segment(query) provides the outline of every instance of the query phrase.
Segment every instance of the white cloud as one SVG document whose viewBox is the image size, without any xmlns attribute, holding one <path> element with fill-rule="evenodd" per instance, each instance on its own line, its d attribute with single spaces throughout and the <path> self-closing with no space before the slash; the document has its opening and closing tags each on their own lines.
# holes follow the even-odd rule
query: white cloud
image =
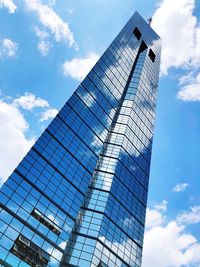
<svg viewBox="0 0 200 267">
<path fill-rule="evenodd" d="M 184 223 L 185 224 L 191 224 L 200 223 L 200 206 L 194 206 L 192 207 L 191 207 L 189 211 L 185 211 L 182 213 L 177 217 L 177 221 L 182 224 Z"/>
<path fill-rule="evenodd" d="M 33 109 L 33 108 L 42 107 L 40 108 L 49 107 L 49 105 L 47 101 L 41 98 L 35 96 L 34 94 L 30 93 L 26 93 L 18 98 L 16 98 L 13 102 L 13 104 L 22 108 L 29 111 Z"/>
<path fill-rule="evenodd" d="M 63 72 L 65 76 L 70 76 L 70 77 L 79 81 L 80 81 L 87 75 L 90 70 L 95 64 L 99 58 L 100 57 L 96 54 L 94 53 L 90 53 L 84 58 L 74 58 L 70 61 L 65 61 L 63 65 Z"/>
<path fill-rule="evenodd" d="M 51 48 L 51 44 L 49 40 L 49 34 L 47 32 L 43 31 L 42 31 L 37 27 L 36 26 L 35 31 L 37 36 L 39 40 L 38 47 L 37 45 L 39 52 L 40 52 L 42 56 L 47 56 Z"/>
<path fill-rule="evenodd" d="M 197 19 L 193 14 L 193 11 L 195 7 L 195 0 L 184 0 L 180 1 L 166 0 L 162 0 L 160 4 L 153 16 L 152 26 L 155 30 L 162 38 L 162 50 L 161 71 L 163 74 L 167 74 L 169 67 L 199 66 L 200 60 L 200 29 L 198 24 Z"/>
<path fill-rule="evenodd" d="M 148 226 L 144 237 L 143 262 L 142 267 L 156 266 L 163 267 L 172 267 L 191 266 L 196 267 L 200 266 L 200 244 L 194 235 L 190 234 L 186 228 L 187 223 L 195 223 L 200 222 L 200 206 L 197 206 L 190 209 L 190 211 L 186 211 L 178 216 L 175 220 L 167 221 L 163 214 L 164 211 L 149 210 L 147 213 L 147 223 L 148 221 L 148 215 L 153 223 L 146 225 Z M 153 217 L 155 220 L 153 221 Z"/>
<path fill-rule="evenodd" d="M 40 122 L 46 121 L 50 119 L 55 117 L 57 115 L 58 111 L 57 109 L 50 109 L 52 108 L 48 109 L 44 112 L 42 113 L 41 114 Z"/>
<path fill-rule="evenodd" d="M 37 37 L 43 40 L 49 37 L 49 34 L 45 31 L 40 30 L 37 26 L 35 29 L 35 34 L 36 32 Z"/>
<path fill-rule="evenodd" d="M 51 108 L 50 107 L 48 101 L 39 97 L 38 97 L 31 93 L 27 93 L 27 91 L 25 94 L 15 99 L 14 99 L 12 104 L 17 107 L 22 108 L 25 110 L 31 111 L 35 108 L 40 108 L 47 109 L 38 114 L 40 115 L 40 117 L 39 121 L 42 122 L 43 122 L 55 117 L 57 115 L 58 111 L 57 109 Z"/>
<path fill-rule="evenodd" d="M 40 0 L 25 0 L 26 6 L 29 11 L 32 11 L 36 13 L 38 17 L 41 24 L 49 30 L 54 37 L 57 43 L 58 42 L 63 41 L 68 43 L 70 47 L 74 44 L 76 47 L 73 34 L 70 29 L 68 23 L 63 21 L 59 16 L 52 8 L 47 5 L 43 5 Z"/>
<path fill-rule="evenodd" d="M 17 7 L 12 0 L 0 0 L 0 8 L 7 8 L 9 13 L 12 14 L 14 14 L 17 8 Z"/>
<path fill-rule="evenodd" d="M 12 41 L 12 40 L 5 38 L 4 39 L 0 41 L 0 58 L 4 59 L 5 58 L 11 58 L 15 56 L 17 51 L 18 47 L 17 43 Z"/>
<path fill-rule="evenodd" d="M 177 192 L 181 192 L 185 190 L 186 188 L 187 186 L 188 188 L 188 183 L 180 183 L 176 185 L 172 190 L 172 191 Z"/>
<path fill-rule="evenodd" d="M 168 201 L 164 200 L 160 203 L 158 203 L 154 205 L 154 207 L 156 210 L 165 211 L 167 210 L 167 207 Z"/>
<path fill-rule="evenodd" d="M 187 84 L 192 83 L 194 80 L 193 76 L 194 78 L 194 71 L 190 71 L 192 72 L 187 73 L 179 78 L 179 86 L 183 86 Z"/>
<path fill-rule="evenodd" d="M 187 266 L 198 267 L 200 266 L 200 244 L 198 243 L 193 244 L 189 249 L 185 252 L 185 257 L 187 260 L 187 262 L 192 262 L 187 265 Z"/>
<path fill-rule="evenodd" d="M 186 70 L 187 74 L 181 77 L 179 82 L 180 90 L 177 96 L 180 100 L 187 101 L 200 101 L 200 74 L 194 76 L 194 70 L 198 70 L 200 63 L 200 24 L 196 17 L 192 14 L 195 8 L 195 0 L 184 0 L 180 1 L 166 0 L 161 0 L 159 6 L 153 16 L 152 26 L 162 39 L 161 74 L 167 74 L 170 67 L 180 68 Z"/>
<path fill-rule="evenodd" d="M 145 227 L 147 228 L 151 228 L 160 225 L 164 223 L 166 219 L 164 215 L 163 214 L 167 209 L 167 203 L 169 203 L 165 200 L 164 200 L 160 203 L 158 203 L 154 205 L 154 209 L 151 209 L 147 208 L 146 214 L 146 218 Z"/>
<path fill-rule="evenodd" d="M 170 221 L 166 226 L 157 226 L 152 228 L 145 233 L 144 242 L 143 259 L 143 263 L 142 267 L 156 266 L 163 267 L 180 267 L 184 265 L 190 266 L 194 261 L 188 254 L 192 254 L 191 251 L 194 251 L 193 246 L 194 244 L 200 247 L 196 239 L 193 235 L 184 233 L 184 227 L 180 226 L 174 221 Z"/>
<path fill-rule="evenodd" d="M 151 209 L 147 208 L 146 215 L 146 221 L 145 226 L 146 228 L 150 228 L 160 225 L 165 221 L 163 216 L 162 213 L 154 209 L 155 210 L 149 210 Z"/>
<path fill-rule="evenodd" d="M 200 73 L 196 76 L 192 76 L 192 74 L 189 74 L 185 76 L 181 77 L 179 85 L 184 85 L 180 88 L 182 89 L 178 92 L 178 98 L 184 101 L 200 101 Z"/>
<path fill-rule="evenodd" d="M 27 138 L 26 133 L 29 127 L 29 126 L 22 113 L 16 107 L 11 104 L 9 104 L 2 100 L 0 100 L 0 175 L 1 179 L 0 183 L 4 182 L 23 157 L 34 143 L 34 138 Z"/>
<path fill-rule="evenodd" d="M 32 111 L 35 108 L 39 108 L 44 109 L 38 114 L 42 118 L 38 121 L 44 121 L 54 117 L 58 111 L 55 109 L 50 108 L 49 103 L 45 100 L 41 98 L 37 97 L 33 94 L 29 93 L 25 93 L 24 95 L 14 99 L 8 96 L 3 97 L 0 91 L 1 100 L 0 98 L 0 185 L 6 180 L 8 176 L 14 169 L 35 142 L 35 138 L 27 138 L 26 134 L 29 129 L 29 125 L 23 115 L 22 110 Z"/>
<path fill-rule="evenodd" d="M 50 42 L 48 41 L 41 40 L 38 44 L 38 49 L 40 52 L 42 56 L 47 56 L 50 50 L 51 46 Z"/>
</svg>

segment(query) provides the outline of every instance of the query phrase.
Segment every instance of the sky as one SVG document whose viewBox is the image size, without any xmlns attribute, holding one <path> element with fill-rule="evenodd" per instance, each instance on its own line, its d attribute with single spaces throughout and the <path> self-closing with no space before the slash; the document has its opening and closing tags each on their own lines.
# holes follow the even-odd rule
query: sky
<svg viewBox="0 0 200 267">
<path fill-rule="evenodd" d="M 143 256 L 143 267 L 163 267 L 200 266 L 200 141 L 200 10 L 200 1 L 188 0 L 83 0 L 0 0 L 0 150 L 0 184 L 2 184 L 13 170 L 67 100 L 90 69 L 136 10 L 146 19 L 153 16 L 152 27 L 162 37 L 162 55 L 155 130 L 152 158 L 149 193 Z"/>
</svg>

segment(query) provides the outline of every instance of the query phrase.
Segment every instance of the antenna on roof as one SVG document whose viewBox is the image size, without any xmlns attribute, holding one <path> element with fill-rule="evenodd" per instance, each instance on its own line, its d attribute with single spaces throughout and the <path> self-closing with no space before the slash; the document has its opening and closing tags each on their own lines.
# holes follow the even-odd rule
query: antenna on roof
<svg viewBox="0 0 200 267">
<path fill-rule="evenodd" d="M 152 17 L 151 17 L 147 20 L 149 25 L 151 26 L 152 21 Z"/>
</svg>

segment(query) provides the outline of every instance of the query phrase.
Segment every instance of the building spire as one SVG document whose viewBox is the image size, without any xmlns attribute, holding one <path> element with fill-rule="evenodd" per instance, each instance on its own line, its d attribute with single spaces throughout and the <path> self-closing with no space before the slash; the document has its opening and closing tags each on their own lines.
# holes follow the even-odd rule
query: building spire
<svg viewBox="0 0 200 267">
<path fill-rule="evenodd" d="M 152 22 L 152 17 L 151 17 L 147 20 L 149 25 L 151 26 Z"/>
</svg>

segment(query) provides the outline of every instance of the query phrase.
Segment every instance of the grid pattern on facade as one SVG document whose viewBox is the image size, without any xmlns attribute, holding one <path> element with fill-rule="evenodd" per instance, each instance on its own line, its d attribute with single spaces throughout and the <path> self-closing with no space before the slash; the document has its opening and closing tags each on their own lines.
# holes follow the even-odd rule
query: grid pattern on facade
<svg viewBox="0 0 200 267">
<path fill-rule="evenodd" d="M 67 266 L 93 267 L 98 266 L 141 266 L 142 249 L 152 144 L 158 78 L 159 74 L 160 44 L 159 38 L 139 14 L 135 13 L 105 52 L 52 122 L 25 157 L 0 190 L 0 263 L 4 266 L 22 267 L 36 266 L 33 260 L 27 259 L 32 246 L 27 246 L 17 252 L 21 244 L 19 241 L 22 236 L 39 250 L 35 257 L 46 251 L 46 259 L 41 264 L 48 267 Z"/>
</svg>

